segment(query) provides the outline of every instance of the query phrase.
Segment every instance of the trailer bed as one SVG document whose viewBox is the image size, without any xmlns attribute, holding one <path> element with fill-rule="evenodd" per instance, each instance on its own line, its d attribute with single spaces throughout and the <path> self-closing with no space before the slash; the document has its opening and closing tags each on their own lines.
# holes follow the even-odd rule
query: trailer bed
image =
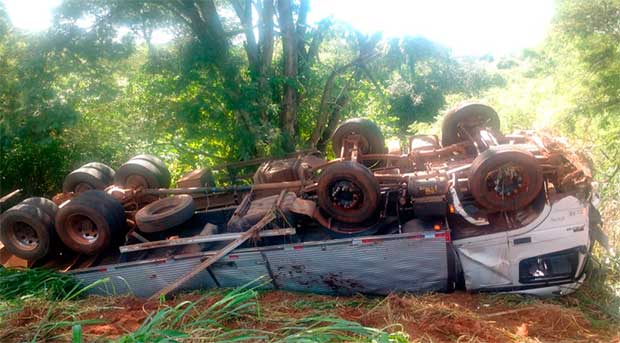
<svg viewBox="0 0 620 343">
<path fill-rule="evenodd" d="M 373 294 L 387 294 L 394 291 L 409 292 L 443 291 L 449 289 L 448 246 L 450 234 L 448 230 L 350 238 L 237 249 L 183 285 L 179 290 L 188 290 L 221 287 L 235 287 L 256 281 L 265 289 L 276 289 L 327 294 L 347 295 L 356 293 Z M 106 265 L 71 271 L 72 275 L 85 284 L 90 284 L 104 277 L 111 281 L 89 291 L 94 294 L 131 294 L 141 297 L 149 297 L 192 270 L 214 252 L 204 252 L 193 254 Z"/>
</svg>

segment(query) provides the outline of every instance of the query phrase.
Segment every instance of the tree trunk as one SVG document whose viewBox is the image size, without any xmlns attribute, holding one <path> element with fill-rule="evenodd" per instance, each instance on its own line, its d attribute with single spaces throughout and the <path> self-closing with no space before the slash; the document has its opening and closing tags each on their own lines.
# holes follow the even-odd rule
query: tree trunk
<svg viewBox="0 0 620 343">
<path fill-rule="evenodd" d="M 296 29 L 294 24 L 290 0 L 278 0 L 279 19 L 280 29 L 282 37 L 283 53 L 284 73 L 285 83 L 280 115 L 280 127 L 285 137 L 283 149 L 286 151 L 291 151 L 295 149 L 295 131 L 297 111 L 297 72 L 298 62 Z"/>
</svg>

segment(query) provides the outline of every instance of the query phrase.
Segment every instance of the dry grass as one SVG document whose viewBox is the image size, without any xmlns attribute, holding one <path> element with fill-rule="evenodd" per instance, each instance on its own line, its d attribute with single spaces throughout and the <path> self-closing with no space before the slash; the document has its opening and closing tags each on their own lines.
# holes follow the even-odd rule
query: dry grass
<svg viewBox="0 0 620 343">
<path fill-rule="evenodd" d="M 217 291 L 186 293 L 165 302 L 149 302 L 131 297 L 90 297 L 74 300 L 51 301 L 35 297 L 15 303 L 9 312 L 6 306 L 0 326 L 0 342 L 39 341 L 45 339 L 55 341 L 72 341 L 72 325 L 80 324 L 84 342 L 101 341 L 144 342 L 153 337 L 176 337 L 184 341 L 219 341 L 236 337 L 247 341 L 284 342 L 300 342 L 317 337 L 307 342 L 371 341 L 376 337 L 375 341 L 398 342 L 600 342 L 619 341 L 618 322 L 602 313 L 589 313 L 588 307 L 581 306 L 582 293 L 562 298 L 542 299 L 512 295 L 489 295 L 458 292 L 451 294 L 406 295 L 393 294 L 386 297 L 337 297 L 276 291 L 238 293 L 242 296 L 230 298 L 229 292 Z M 227 296 L 232 303 L 220 302 Z M 234 310 L 235 315 L 229 315 L 228 310 Z"/>
</svg>

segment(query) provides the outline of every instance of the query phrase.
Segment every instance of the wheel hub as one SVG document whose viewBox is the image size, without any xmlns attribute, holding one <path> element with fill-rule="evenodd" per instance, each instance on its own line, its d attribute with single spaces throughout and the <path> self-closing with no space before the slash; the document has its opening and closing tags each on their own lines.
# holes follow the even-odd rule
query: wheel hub
<svg viewBox="0 0 620 343">
<path fill-rule="evenodd" d="M 70 218 L 68 223 L 70 233 L 76 240 L 88 243 L 92 243 L 96 241 L 99 235 L 98 229 L 96 224 L 88 217 L 79 215 L 75 215 Z"/>
<path fill-rule="evenodd" d="M 342 180 L 334 183 L 330 188 L 329 195 L 332 202 L 333 206 L 341 209 L 348 210 L 354 209 L 360 207 L 363 201 L 363 194 L 361 189 L 354 183 L 350 181 L 346 180 Z"/>
<path fill-rule="evenodd" d="M 39 243 L 39 238 L 35 230 L 31 226 L 27 224 L 22 222 L 17 222 L 13 228 L 13 233 L 14 243 L 23 248 L 28 250 L 32 250 L 38 247 Z"/>
<path fill-rule="evenodd" d="M 515 165 L 512 163 L 508 163 L 488 173 L 486 181 L 487 190 L 496 194 L 503 199 L 522 193 L 526 189 L 525 174 L 523 168 Z"/>
</svg>

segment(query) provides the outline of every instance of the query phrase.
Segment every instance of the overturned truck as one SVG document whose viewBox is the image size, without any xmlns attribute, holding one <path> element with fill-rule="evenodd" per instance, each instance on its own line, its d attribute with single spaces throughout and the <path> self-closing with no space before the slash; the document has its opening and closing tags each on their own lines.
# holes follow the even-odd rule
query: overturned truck
<svg viewBox="0 0 620 343">
<path fill-rule="evenodd" d="M 28 261 L 28 265 L 56 268 L 88 284 L 107 276 L 111 281 L 91 291 L 102 293 L 132 293 L 139 296 L 156 296 L 182 289 L 238 286 L 260 279 L 261 287 L 338 294 L 468 290 L 563 294 L 572 292 L 583 282 L 594 236 L 600 237 L 600 218 L 592 201 L 596 199 L 587 160 L 550 135 L 527 130 L 502 135 L 498 114 L 485 104 L 462 104 L 444 116 L 441 138 L 424 134 L 410 137 L 405 148 L 391 144 L 386 148 L 382 133 L 372 121 L 357 118 L 343 122 L 331 138 L 335 159 L 326 160 L 317 152 L 302 152 L 288 158 L 253 161 L 261 165 L 251 174 L 216 178 L 217 169 L 252 168 L 248 161 L 216 168 L 196 170 L 183 177 L 176 188 L 170 188 L 170 174 L 162 161 L 151 155 L 137 155 L 115 171 L 99 163 L 90 163 L 69 174 L 55 203 L 42 198 L 30 198 L 2 214 L 0 239 L 8 253 Z"/>
</svg>

